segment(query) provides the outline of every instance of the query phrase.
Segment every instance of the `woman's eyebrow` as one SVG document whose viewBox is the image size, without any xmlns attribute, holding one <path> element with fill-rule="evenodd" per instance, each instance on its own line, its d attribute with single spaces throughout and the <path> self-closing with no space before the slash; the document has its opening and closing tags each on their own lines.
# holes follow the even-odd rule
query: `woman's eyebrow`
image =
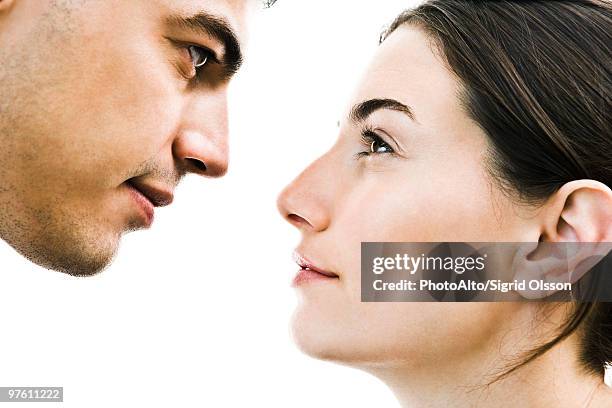
<svg viewBox="0 0 612 408">
<path fill-rule="evenodd" d="M 202 11 L 189 16 L 173 15 L 166 20 L 169 25 L 193 32 L 197 35 L 201 35 L 208 36 L 221 43 L 224 49 L 224 53 L 219 59 L 224 67 L 224 76 L 228 79 L 238 71 L 243 61 L 242 53 L 239 41 L 237 36 L 229 23 L 225 18 L 207 13 Z"/>
<path fill-rule="evenodd" d="M 370 99 L 356 104 L 351 110 L 349 117 L 353 122 L 358 123 L 365 120 L 376 111 L 384 109 L 392 110 L 404 113 L 412 120 L 418 123 L 411 108 L 408 106 L 394 99 L 385 98 L 381 99 L 375 98 L 377 99 Z"/>
</svg>

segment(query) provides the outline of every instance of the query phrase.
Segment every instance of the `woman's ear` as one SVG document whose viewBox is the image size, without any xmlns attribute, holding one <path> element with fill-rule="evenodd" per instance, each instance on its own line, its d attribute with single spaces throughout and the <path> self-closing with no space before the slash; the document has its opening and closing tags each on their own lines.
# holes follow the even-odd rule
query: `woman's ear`
<svg viewBox="0 0 612 408">
<path fill-rule="evenodd" d="M 521 281 L 539 280 L 550 283 L 574 283 L 579 280 L 612 250 L 612 190 L 602 183 L 591 180 L 579 180 L 567 183 L 553 195 L 549 199 L 540 211 L 541 232 L 539 242 L 522 245 L 520 250 L 516 252 L 513 262 L 514 279 Z M 545 297 L 553 294 L 556 290 L 544 290 L 521 293 L 524 297 L 532 299 Z"/>
<path fill-rule="evenodd" d="M 551 197 L 544 210 L 546 212 L 543 233 L 541 241 L 560 242 L 599 242 L 612 241 L 612 190 L 602 183 L 591 180 L 578 180 L 566 184 L 556 193 Z"/>
</svg>

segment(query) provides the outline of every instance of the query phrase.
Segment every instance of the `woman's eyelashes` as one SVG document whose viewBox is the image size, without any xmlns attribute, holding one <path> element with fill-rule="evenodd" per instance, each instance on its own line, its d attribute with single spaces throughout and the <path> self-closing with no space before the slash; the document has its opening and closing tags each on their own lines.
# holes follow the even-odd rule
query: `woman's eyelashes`
<svg viewBox="0 0 612 408">
<path fill-rule="evenodd" d="M 395 154 L 394 149 L 380 136 L 373 130 L 369 128 L 365 128 L 361 133 L 361 141 L 364 147 L 365 146 L 367 150 L 358 153 L 357 158 L 365 157 L 373 155 L 391 154 L 391 155 Z"/>
</svg>

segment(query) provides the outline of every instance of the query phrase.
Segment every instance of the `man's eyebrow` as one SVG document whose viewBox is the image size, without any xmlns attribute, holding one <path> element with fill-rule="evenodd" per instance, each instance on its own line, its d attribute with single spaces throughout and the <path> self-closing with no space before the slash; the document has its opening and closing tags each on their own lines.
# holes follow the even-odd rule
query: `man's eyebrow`
<svg viewBox="0 0 612 408">
<path fill-rule="evenodd" d="M 398 111 L 406 114 L 411 119 L 416 122 L 416 119 L 411 108 L 404 104 L 394 99 L 383 98 L 385 99 L 370 99 L 357 104 L 351 109 L 350 118 L 355 123 L 361 122 L 365 120 L 376 111 L 384 109 Z"/>
<path fill-rule="evenodd" d="M 204 12 L 200 12 L 193 15 L 187 16 L 181 16 L 175 15 L 168 18 L 169 25 L 191 31 L 199 35 L 206 35 L 212 37 L 223 45 L 224 50 L 224 54 L 218 58 L 220 63 L 224 66 L 224 74 L 225 78 L 229 78 L 237 72 L 242 64 L 243 58 L 239 41 L 235 32 L 225 18 Z"/>
</svg>

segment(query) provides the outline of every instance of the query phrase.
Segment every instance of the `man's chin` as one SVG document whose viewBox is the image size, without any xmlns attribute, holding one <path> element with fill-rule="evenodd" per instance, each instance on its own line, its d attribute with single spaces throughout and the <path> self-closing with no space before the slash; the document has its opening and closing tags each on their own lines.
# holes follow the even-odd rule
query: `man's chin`
<svg viewBox="0 0 612 408">
<path fill-rule="evenodd" d="M 78 262 L 59 263 L 55 265 L 51 265 L 47 268 L 53 270 L 77 277 L 88 277 L 96 275 L 104 270 L 112 263 L 113 258 L 112 256 L 106 259 L 93 259 L 81 260 Z"/>
<path fill-rule="evenodd" d="M 103 240 L 102 239 L 94 240 L 82 240 L 78 242 L 70 240 L 43 245 L 36 245 L 33 243 L 22 250 L 16 248 L 21 254 L 32 262 L 44 268 L 64 273 L 73 276 L 84 277 L 93 276 L 101 272 L 111 264 L 116 254 L 118 248 L 119 238 Z"/>
</svg>

